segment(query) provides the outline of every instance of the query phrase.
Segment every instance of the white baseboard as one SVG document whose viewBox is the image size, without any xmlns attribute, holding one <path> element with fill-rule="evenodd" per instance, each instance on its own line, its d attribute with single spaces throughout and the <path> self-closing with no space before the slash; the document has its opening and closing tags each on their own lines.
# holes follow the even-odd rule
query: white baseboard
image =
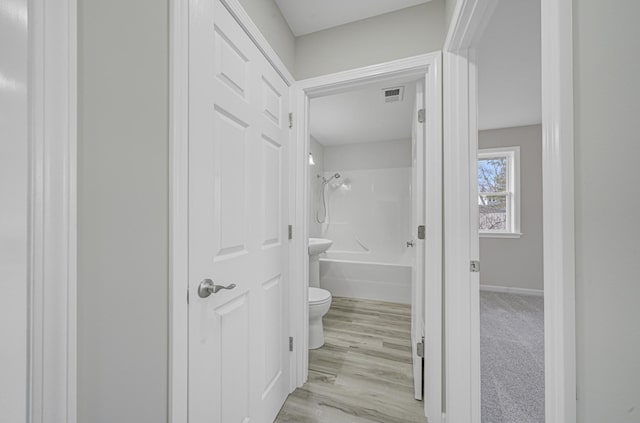
<svg viewBox="0 0 640 423">
<path fill-rule="evenodd" d="M 506 293 L 522 295 L 544 296 L 544 291 L 541 289 L 533 289 L 523 288 L 509 287 L 490 285 L 485 285 L 480 285 L 480 290 L 483 291 Z"/>
</svg>

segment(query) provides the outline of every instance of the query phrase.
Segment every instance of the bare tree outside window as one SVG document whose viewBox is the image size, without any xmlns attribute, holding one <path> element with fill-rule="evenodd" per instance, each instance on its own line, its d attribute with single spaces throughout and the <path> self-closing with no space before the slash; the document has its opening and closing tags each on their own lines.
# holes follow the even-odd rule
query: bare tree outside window
<svg viewBox="0 0 640 423">
<path fill-rule="evenodd" d="M 479 229 L 487 231 L 505 231 L 507 228 L 507 214 L 508 188 L 507 183 L 508 161 L 506 157 L 495 157 L 497 158 L 478 159 L 478 173 Z"/>
</svg>

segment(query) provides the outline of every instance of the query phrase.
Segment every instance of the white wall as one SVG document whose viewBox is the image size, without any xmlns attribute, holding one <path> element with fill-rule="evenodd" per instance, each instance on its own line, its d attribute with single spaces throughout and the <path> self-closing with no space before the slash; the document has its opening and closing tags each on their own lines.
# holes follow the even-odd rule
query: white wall
<svg viewBox="0 0 640 423">
<path fill-rule="evenodd" d="M 520 146 L 521 227 L 522 238 L 512 239 L 480 237 L 480 256 L 481 262 L 480 283 L 484 285 L 543 290 L 542 203 L 542 134 L 540 125 L 481 131 L 479 133 L 479 148 L 490 148 Z"/>
<path fill-rule="evenodd" d="M 434 0 L 427 3 L 302 36 L 296 38 L 295 55 L 295 78 L 302 79 L 365 66 L 439 50 L 443 47 L 445 35 L 445 9 L 444 0 Z"/>
<path fill-rule="evenodd" d="M 317 175 L 324 176 L 324 148 L 315 138 L 311 137 L 310 140 L 310 150 L 313 155 L 315 165 L 310 166 L 309 191 L 309 237 L 322 237 L 322 225 L 316 221 L 316 213 L 318 213 L 321 218 L 324 212 L 322 206 L 322 201 L 320 196 L 322 191 L 322 185 Z"/>
<path fill-rule="evenodd" d="M 27 66 L 28 54 L 27 0 L 0 0 L 0 78 L 0 282 L 0 332 L 2 339 L 0 349 L 0 420 L 8 422 L 24 422 L 26 418 L 27 401 L 27 330 L 28 240 L 29 236 L 27 224 L 28 220 L 29 160 L 27 92 L 28 70 Z"/>
<path fill-rule="evenodd" d="M 342 177 L 333 181 L 327 188 L 327 195 L 329 211 L 327 222 L 322 228 L 322 236 L 335 241 L 329 251 L 352 255 L 354 260 L 376 261 L 390 263 L 408 263 L 410 259 L 410 252 L 405 243 L 410 239 L 411 211 L 411 141 L 404 140 L 325 147 L 324 164 L 325 176 L 329 177 L 338 171 Z"/>
<path fill-rule="evenodd" d="M 156 0 L 79 0 L 78 5 L 79 76 L 78 191 L 78 423 L 167 423 L 168 337 L 168 10 L 168 1 Z"/>
<path fill-rule="evenodd" d="M 291 73 L 294 71 L 295 53 L 295 38 L 276 3 L 272 0 L 238 0 L 274 50 Z"/>
<path fill-rule="evenodd" d="M 637 267 L 640 262 L 640 177 L 637 169 L 640 156 L 640 83 L 638 77 L 640 73 L 640 30 L 637 19 L 640 14 L 640 2 L 633 0 L 606 2 L 598 0 L 574 0 L 574 45 L 575 131 L 576 298 L 578 403 L 578 422 L 583 423 L 615 422 L 620 423 L 640 422 L 640 320 L 640 274 Z"/>
</svg>

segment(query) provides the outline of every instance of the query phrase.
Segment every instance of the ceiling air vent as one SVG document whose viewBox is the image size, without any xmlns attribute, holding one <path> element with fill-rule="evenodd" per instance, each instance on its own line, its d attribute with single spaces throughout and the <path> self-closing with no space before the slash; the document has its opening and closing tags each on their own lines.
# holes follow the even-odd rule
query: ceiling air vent
<svg viewBox="0 0 640 423">
<path fill-rule="evenodd" d="M 386 88 L 382 90 L 383 95 L 383 99 L 385 103 L 395 102 L 402 101 L 404 92 L 404 86 L 399 86 L 401 87 Z"/>
</svg>

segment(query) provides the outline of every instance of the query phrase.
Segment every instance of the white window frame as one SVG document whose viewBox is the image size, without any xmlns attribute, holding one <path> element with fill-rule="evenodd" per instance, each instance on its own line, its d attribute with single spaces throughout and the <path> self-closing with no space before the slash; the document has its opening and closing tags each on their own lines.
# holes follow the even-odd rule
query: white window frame
<svg viewBox="0 0 640 423">
<path fill-rule="evenodd" d="M 498 158 L 507 158 L 507 188 L 506 192 L 489 193 L 493 196 L 505 196 L 507 199 L 507 230 L 479 230 L 480 237 L 509 238 L 520 238 L 522 234 L 520 225 L 521 203 L 520 199 L 521 195 L 520 178 L 520 146 L 514 146 L 512 147 L 505 147 L 481 149 L 478 150 L 478 161 L 482 160 Z M 478 192 L 478 197 L 484 194 L 490 194 Z"/>
</svg>

